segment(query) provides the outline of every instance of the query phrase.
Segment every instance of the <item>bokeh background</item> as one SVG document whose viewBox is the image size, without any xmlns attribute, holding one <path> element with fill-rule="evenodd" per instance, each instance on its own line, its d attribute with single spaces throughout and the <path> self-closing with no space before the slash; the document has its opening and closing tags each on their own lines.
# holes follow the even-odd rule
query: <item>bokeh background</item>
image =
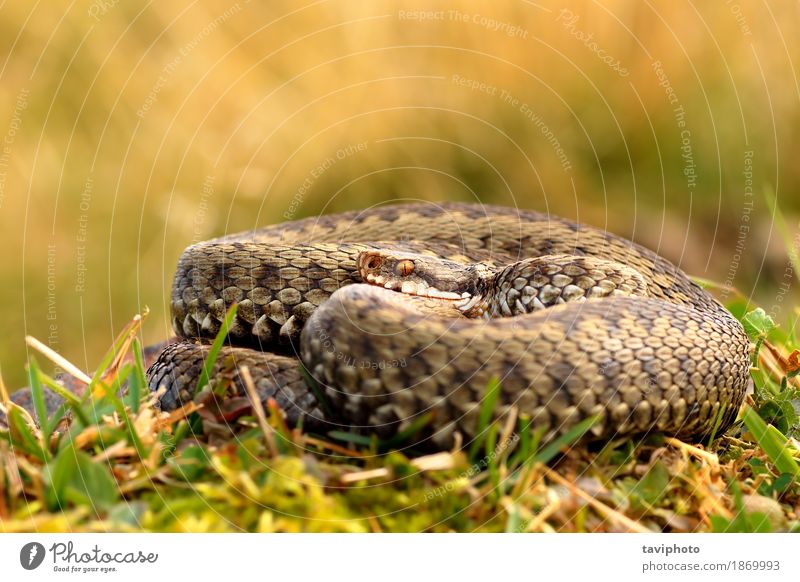
<svg viewBox="0 0 800 582">
<path fill-rule="evenodd" d="M 182 248 L 195 241 L 274 222 L 401 199 L 482 201 L 544 210 L 601 226 L 658 250 L 693 275 L 735 285 L 748 299 L 761 304 L 784 325 L 790 325 L 797 299 L 794 274 L 767 197 L 775 192 L 790 238 L 797 235 L 800 212 L 800 80 L 800 5 L 795 1 L 674 1 L 528 2 L 253 1 L 133 2 L 118 0 L 11 0 L 0 3 L 0 307 L 0 367 L 8 387 L 24 385 L 25 334 L 34 335 L 86 370 L 92 370 L 122 325 L 148 306 L 145 341 L 159 341 L 170 333 L 166 311 L 173 266 Z"/>
</svg>

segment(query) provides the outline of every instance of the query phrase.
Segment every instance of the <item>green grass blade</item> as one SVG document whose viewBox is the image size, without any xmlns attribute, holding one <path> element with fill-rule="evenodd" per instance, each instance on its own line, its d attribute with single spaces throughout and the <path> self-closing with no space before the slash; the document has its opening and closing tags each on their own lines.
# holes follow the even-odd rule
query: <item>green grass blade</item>
<svg viewBox="0 0 800 582">
<path fill-rule="evenodd" d="M 7 418 L 8 418 L 9 433 L 12 445 L 35 457 L 41 461 L 46 463 L 47 458 L 41 444 L 31 430 L 25 417 L 19 408 L 13 407 L 8 410 Z"/>
<path fill-rule="evenodd" d="M 422 430 L 425 426 L 429 424 L 433 418 L 433 412 L 427 412 L 417 417 L 408 427 L 399 432 L 393 437 L 383 442 L 379 442 L 379 446 L 380 450 L 385 450 L 399 446 L 405 443 Z"/>
<path fill-rule="evenodd" d="M 716 417 L 713 424 L 712 429 L 709 435 L 708 444 L 708 448 L 710 449 L 715 439 L 720 426 L 725 415 L 727 411 L 728 406 L 724 403 L 720 408 Z"/>
<path fill-rule="evenodd" d="M 470 447 L 469 458 L 474 459 L 486 438 L 486 429 L 493 415 L 500 392 L 500 382 L 498 378 L 492 378 L 489 382 L 486 392 L 481 404 L 476 435 Z"/>
<path fill-rule="evenodd" d="M 125 343 L 128 339 L 130 335 L 130 324 L 117 336 L 112 347 L 104 356 L 92 377 L 88 392 L 92 392 L 98 381 L 106 375 L 109 367 L 114 360 L 115 356 L 121 351 Z"/>
<path fill-rule="evenodd" d="M 39 375 L 40 379 L 45 385 L 64 399 L 66 405 L 72 412 L 82 426 L 88 426 L 94 424 L 83 409 L 83 403 L 81 398 L 60 384 L 52 378 L 40 371 Z"/>
<path fill-rule="evenodd" d="M 596 415 L 585 419 L 580 422 L 539 451 L 534 457 L 534 462 L 546 464 L 561 452 L 562 448 L 572 445 L 588 432 L 599 419 Z"/>
<path fill-rule="evenodd" d="M 521 516 L 518 505 L 515 502 L 508 511 L 508 518 L 506 522 L 505 531 L 507 533 L 518 533 L 522 531 L 523 527 Z"/>
<path fill-rule="evenodd" d="M 500 479 L 500 472 L 498 468 L 498 461 L 497 456 L 501 453 L 497 449 L 497 444 L 498 428 L 496 424 L 492 424 L 489 429 L 486 441 L 485 451 L 486 453 L 487 467 L 492 488 L 492 493 L 498 500 L 502 494 Z"/>
<path fill-rule="evenodd" d="M 28 363 L 28 372 L 31 394 L 37 418 L 42 434 L 42 441 L 43 453 L 48 461 L 50 457 L 50 441 L 51 431 L 49 415 L 47 409 L 44 391 L 40 378 L 39 369 L 37 364 L 35 358 L 31 357 Z"/>
<path fill-rule="evenodd" d="M 351 433 L 344 431 L 334 430 L 327 433 L 330 438 L 340 441 L 363 446 L 370 446 L 372 443 L 372 439 L 368 436 Z"/>
<path fill-rule="evenodd" d="M 195 394 L 197 394 L 205 388 L 209 382 L 220 351 L 229 331 L 231 325 L 238 309 L 238 304 L 233 304 L 228 311 L 214 340 L 205 360 L 202 372 L 195 389 Z"/>
<path fill-rule="evenodd" d="M 800 466 L 790 453 L 791 448 L 786 437 L 774 427 L 765 423 L 755 410 L 747 406 L 742 415 L 745 424 L 757 442 L 780 472 L 792 475 L 796 478 L 800 478 Z"/>
<path fill-rule="evenodd" d="M 520 413 L 517 423 L 517 429 L 519 436 L 519 441 L 516 448 L 507 464 L 511 468 L 515 468 L 533 455 L 532 438 L 532 431 L 530 427 L 530 417 L 524 413 Z"/>
<path fill-rule="evenodd" d="M 116 382 L 113 386 L 107 387 L 106 396 L 113 404 L 114 408 L 125 427 L 132 444 L 142 459 L 147 454 L 144 446 L 140 439 L 126 408 L 122 400 L 118 397 L 116 392 L 120 384 Z"/>
<path fill-rule="evenodd" d="M 138 414 L 141 401 L 142 392 L 147 385 L 143 354 L 140 341 L 137 338 L 132 341 L 132 348 L 134 359 L 134 364 L 128 387 L 128 396 L 127 394 L 128 405 L 134 414 Z"/>
<path fill-rule="evenodd" d="M 56 428 L 61 422 L 64 418 L 68 409 L 68 404 L 65 402 L 58 407 L 50 417 L 48 421 L 47 432 L 51 435 L 54 433 Z"/>
</svg>

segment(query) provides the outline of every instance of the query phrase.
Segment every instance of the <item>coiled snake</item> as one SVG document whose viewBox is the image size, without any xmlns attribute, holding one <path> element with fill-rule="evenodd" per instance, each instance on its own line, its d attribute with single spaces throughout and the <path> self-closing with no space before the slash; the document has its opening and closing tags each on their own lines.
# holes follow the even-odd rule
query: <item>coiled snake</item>
<svg viewBox="0 0 800 582">
<path fill-rule="evenodd" d="M 401 204 L 295 221 L 192 245 L 180 257 L 172 291 L 173 325 L 179 336 L 191 339 L 168 346 L 147 373 L 151 389 L 166 388 L 160 406 L 169 410 L 190 399 L 209 347 L 191 338 L 213 338 L 233 302 L 239 307 L 215 369 L 215 382 L 227 380 L 232 391 L 246 394 L 239 368 L 247 364 L 261 398 L 275 398 L 292 424 L 303 420 L 305 427 L 342 426 L 387 437 L 410 426 L 423 425 L 419 438 L 430 438 L 438 446 L 449 446 L 456 432 L 467 438 L 475 437 L 481 403 L 493 378 L 500 381 L 494 415 L 515 414 L 554 437 L 590 416 L 597 416 L 591 434 L 598 439 L 657 430 L 690 438 L 726 428 L 736 416 L 749 382 L 749 339 L 736 319 L 673 264 L 647 249 L 602 230 L 531 211 L 471 204 Z M 297 357 L 313 379 L 310 388 Z M 424 414 L 428 423 L 413 423 Z"/>
</svg>

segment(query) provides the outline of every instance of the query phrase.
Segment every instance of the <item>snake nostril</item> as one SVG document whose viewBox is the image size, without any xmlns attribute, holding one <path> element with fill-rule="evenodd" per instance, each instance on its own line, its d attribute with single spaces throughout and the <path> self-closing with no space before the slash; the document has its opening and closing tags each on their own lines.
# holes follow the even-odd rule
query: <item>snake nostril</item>
<svg viewBox="0 0 800 582">
<path fill-rule="evenodd" d="M 376 269 L 381 266 L 382 261 L 380 257 L 373 255 L 367 259 L 365 264 L 366 268 L 371 269 Z"/>
</svg>

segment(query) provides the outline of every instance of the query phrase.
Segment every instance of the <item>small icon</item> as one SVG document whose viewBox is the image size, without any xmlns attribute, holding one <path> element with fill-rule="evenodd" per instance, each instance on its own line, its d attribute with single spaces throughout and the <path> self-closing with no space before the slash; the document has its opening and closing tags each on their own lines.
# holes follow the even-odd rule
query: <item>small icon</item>
<svg viewBox="0 0 800 582">
<path fill-rule="evenodd" d="M 37 542 L 30 542 L 23 546 L 20 552 L 20 562 L 23 568 L 27 570 L 33 570 L 39 567 L 42 563 L 45 557 L 45 549 L 43 545 Z"/>
</svg>

